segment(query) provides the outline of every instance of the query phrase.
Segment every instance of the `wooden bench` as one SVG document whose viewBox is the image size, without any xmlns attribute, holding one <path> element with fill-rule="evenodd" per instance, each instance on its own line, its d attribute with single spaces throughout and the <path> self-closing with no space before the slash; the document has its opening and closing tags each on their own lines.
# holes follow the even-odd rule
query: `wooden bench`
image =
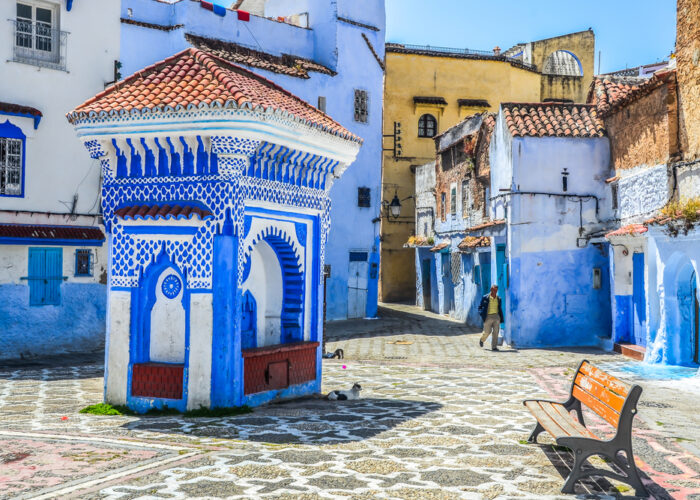
<svg viewBox="0 0 700 500">
<path fill-rule="evenodd" d="M 562 403 L 544 400 L 525 400 L 523 403 L 537 420 L 537 425 L 527 441 L 535 443 L 540 432 L 546 431 L 555 438 L 557 444 L 569 448 L 574 452 L 575 460 L 572 470 L 562 489 L 562 493 L 574 493 L 574 485 L 580 479 L 591 476 L 606 476 L 628 484 L 634 488 L 637 496 L 649 496 L 640 479 L 633 455 L 631 435 L 633 419 L 637 412 L 636 406 L 642 391 L 640 386 L 627 384 L 599 369 L 584 360 L 580 365 L 574 376 L 569 399 Z M 616 429 L 615 435 L 611 440 L 601 439 L 585 426 L 582 409 L 584 405 L 600 416 Z M 594 455 L 599 455 L 616 464 L 625 474 L 624 476 L 610 470 L 593 468 L 581 469 L 588 458 Z M 625 455 L 625 461 L 619 456 L 622 451 Z M 571 412 L 575 412 L 575 419 Z"/>
</svg>

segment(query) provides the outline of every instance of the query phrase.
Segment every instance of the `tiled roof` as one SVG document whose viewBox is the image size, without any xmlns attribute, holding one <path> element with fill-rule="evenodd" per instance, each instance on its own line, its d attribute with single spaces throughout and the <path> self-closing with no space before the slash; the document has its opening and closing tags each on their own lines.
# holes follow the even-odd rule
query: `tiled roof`
<svg viewBox="0 0 700 500">
<path fill-rule="evenodd" d="M 148 204 L 125 206 L 115 211 L 117 216 L 123 219 L 142 220 L 150 220 L 163 219 L 167 220 L 176 219 L 178 220 L 199 218 L 201 220 L 213 218 L 213 212 L 195 205 L 184 203 L 173 204 L 153 205 L 146 205 Z"/>
<path fill-rule="evenodd" d="M 406 244 L 406 246 L 410 247 L 414 247 L 429 246 L 430 244 L 428 238 L 423 236 L 410 236 Z"/>
<path fill-rule="evenodd" d="M 605 136 L 604 124 L 598 116 L 595 105 L 554 103 L 503 103 L 502 108 L 508 129 L 513 136 L 520 137 L 528 136 L 533 137 L 569 137 L 592 138 Z"/>
<path fill-rule="evenodd" d="M 466 232 L 473 232 L 493 227 L 500 226 L 505 224 L 505 219 L 499 219 L 495 220 L 489 221 L 467 229 Z"/>
<path fill-rule="evenodd" d="M 645 80 L 640 84 L 622 92 L 618 95 L 614 101 L 609 102 L 609 104 L 604 110 L 599 113 L 601 117 L 606 116 L 648 94 L 668 82 L 674 81 L 676 77 L 676 69 L 669 69 L 656 72 L 651 78 Z"/>
<path fill-rule="evenodd" d="M 407 54 L 422 55 L 426 56 L 478 60 L 488 60 L 505 62 L 515 67 L 537 73 L 539 73 L 535 65 L 521 62 L 523 60 L 507 57 L 502 54 L 497 55 L 490 51 L 472 51 L 468 49 L 463 49 L 445 48 L 426 46 L 421 46 L 393 43 L 386 43 L 385 50 L 388 53 Z"/>
<path fill-rule="evenodd" d="M 444 242 L 436 245 L 429 250 L 432 252 L 438 252 L 447 248 L 451 245 L 450 244 L 449 242 Z"/>
<path fill-rule="evenodd" d="M 596 77 L 592 83 L 588 94 L 587 103 L 595 105 L 601 118 L 620 102 L 625 99 L 647 79 L 637 78 L 626 78 L 605 76 L 607 77 Z"/>
<path fill-rule="evenodd" d="M 444 97 L 436 96 L 415 96 L 413 98 L 414 104 L 428 104 L 447 105 L 447 102 Z"/>
<path fill-rule="evenodd" d="M 272 110 L 288 115 L 300 122 L 350 140 L 361 143 L 362 139 L 353 134 L 322 112 L 268 80 L 248 70 L 201 50 L 190 48 L 144 69 L 108 88 L 79 106 L 67 116 L 70 121 L 97 115 L 139 114 L 156 111 L 175 111 L 210 107 L 225 107 Z"/>
<path fill-rule="evenodd" d="M 0 112 L 11 113 L 15 114 L 30 115 L 36 117 L 43 117 L 42 112 L 32 107 L 9 103 L 4 102 L 0 102 Z"/>
<path fill-rule="evenodd" d="M 39 239 L 74 240 L 99 241 L 104 241 L 105 237 L 100 228 L 96 227 L 68 226 L 32 225 L 20 224 L 0 224 L 0 238 Z"/>
<path fill-rule="evenodd" d="M 186 40 L 196 48 L 203 50 L 231 62 L 290 76 L 306 79 L 310 78 L 309 73 L 311 71 L 333 76 L 337 74 L 327 67 L 310 60 L 291 55 L 285 55 L 279 56 L 248 48 L 238 44 L 194 35 L 186 34 Z"/>
<path fill-rule="evenodd" d="M 631 225 L 624 226 L 616 230 L 610 232 L 605 235 L 606 238 L 617 236 L 622 236 L 642 234 L 648 231 L 647 225 L 643 224 L 629 224 Z"/>
<path fill-rule="evenodd" d="M 479 237 L 467 236 L 459 243 L 458 248 L 461 250 L 468 250 L 480 247 L 488 247 L 491 245 L 491 241 L 489 237 Z"/>
<path fill-rule="evenodd" d="M 458 106 L 467 107 L 469 106 L 474 107 L 491 107 L 488 101 L 484 99 L 457 99 Z"/>
</svg>

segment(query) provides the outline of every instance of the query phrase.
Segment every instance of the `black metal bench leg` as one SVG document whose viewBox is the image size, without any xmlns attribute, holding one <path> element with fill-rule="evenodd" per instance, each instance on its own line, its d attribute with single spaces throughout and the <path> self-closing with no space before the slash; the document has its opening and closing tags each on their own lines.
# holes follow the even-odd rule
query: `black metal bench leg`
<svg viewBox="0 0 700 500">
<path fill-rule="evenodd" d="M 544 431 L 544 429 L 539 422 L 538 422 L 535 428 L 532 432 L 528 439 L 529 444 L 530 443 L 537 443 L 537 439 L 538 435 Z"/>
<path fill-rule="evenodd" d="M 631 448 L 627 449 L 624 449 L 626 460 L 625 462 L 620 460 L 619 456 L 615 456 L 615 462 L 624 472 L 627 477 L 626 481 L 635 491 L 635 495 L 639 497 L 647 497 L 649 496 L 648 492 L 642 482 L 632 452 Z"/>
<path fill-rule="evenodd" d="M 585 454 L 579 449 L 577 450 L 573 450 L 575 459 L 574 464 L 572 470 L 563 487 L 562 488 L 562 493 L 573 494 L 574 490 L 575 483 L 583 476 L 581 472 L 581 468 L 583 464 L 591 454 Z"/>
</svg>

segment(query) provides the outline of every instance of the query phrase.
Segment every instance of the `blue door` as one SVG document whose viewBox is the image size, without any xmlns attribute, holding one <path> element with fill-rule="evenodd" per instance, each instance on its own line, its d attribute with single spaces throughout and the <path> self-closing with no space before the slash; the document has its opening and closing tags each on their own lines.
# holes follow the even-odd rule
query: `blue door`
<svg viewBox="0 0 700 500">
<path fill-rule="evenodd" d="M 644 274 L 644 253 L 633 253 L 633 295 L 632 300 L 633 304 L 632 309 L 632 340 L 634 344 L 645 347 L 646 345 L 646 304 Z"/>
<path fill-rule="evenodd" d="M 28 276 L 30 291 L 30 306 L 60 305 L 60 285 L 63 280 L 62 257 L 62 248 L 29 248 L 29 252 L 28 256 L 29 264 Z"/>
<path fill-rule="evenodd" d="M 506 299 L 507 277 L 507 267 L 505 249 L 505 245 L 497 245 L 497 256 L 496 260 L 497 264 L 497 277 L 498 295 L 501 300 L 502 307 L 505 308 Z"/>
</svg>

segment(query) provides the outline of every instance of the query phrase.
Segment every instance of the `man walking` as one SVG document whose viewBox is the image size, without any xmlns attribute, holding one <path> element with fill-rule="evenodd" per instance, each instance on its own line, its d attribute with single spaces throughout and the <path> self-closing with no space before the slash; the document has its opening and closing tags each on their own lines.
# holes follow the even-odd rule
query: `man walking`
<svg viewBox="0 0 700 500">
<path fill-rule="evenodd" d="M 500 325 L 503 321 L 503 314 L 501 304 L 501 299 L 497 296 L 498 289 L 498 285 L 493 285 L 490 290 L 490 293 L 483 297 L 479 306 L 478 311 L 484 321 L 483 332 L 479 342 L 480 347 L 483 347 L 485 341 L 491 334 L 492 338 L 491 343 L 493 351 L 498 351 L 498 340 Z"/>
</svg>

